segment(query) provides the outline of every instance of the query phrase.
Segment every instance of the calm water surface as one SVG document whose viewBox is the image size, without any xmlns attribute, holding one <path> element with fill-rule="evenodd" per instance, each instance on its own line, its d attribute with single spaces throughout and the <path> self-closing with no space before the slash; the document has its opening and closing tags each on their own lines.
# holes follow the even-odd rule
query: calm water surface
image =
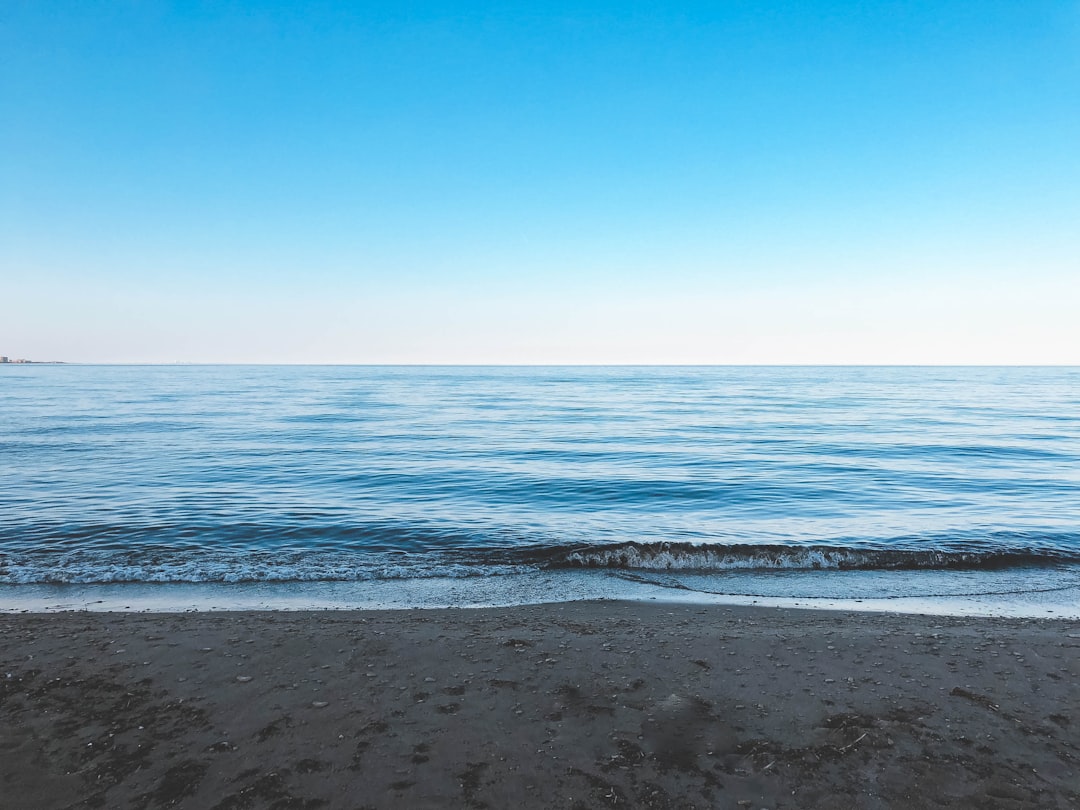
<svg viewBox="0 0 1080 810">
<path fill-rule="evenodd" d="M 814 571 L 961 571 L 988 583 L 1002 571 L 1072 570 L 1080 560 L 1080 368 L 665 368 L 233 367 L 8 366 L 0 368 L 0 583 L 379 581 L 431 577 L 478 577 L 578 568 L 688 587 L 721 587 L 739 572 L 773 572 L 772 587 L 782 591 Z"/>
</svg>

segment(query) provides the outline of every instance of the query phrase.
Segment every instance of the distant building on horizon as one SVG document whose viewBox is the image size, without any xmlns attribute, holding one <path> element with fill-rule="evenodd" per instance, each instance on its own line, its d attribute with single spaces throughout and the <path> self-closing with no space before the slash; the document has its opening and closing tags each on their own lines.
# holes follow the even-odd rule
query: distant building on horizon
<svg viewBox="0 0 1080 810">
<path fill-rule="evenodd" d="M 0 363 L 9 363 L 10 361 L 8 357 L 6 356 L 0 356 Z"/>
</svg>

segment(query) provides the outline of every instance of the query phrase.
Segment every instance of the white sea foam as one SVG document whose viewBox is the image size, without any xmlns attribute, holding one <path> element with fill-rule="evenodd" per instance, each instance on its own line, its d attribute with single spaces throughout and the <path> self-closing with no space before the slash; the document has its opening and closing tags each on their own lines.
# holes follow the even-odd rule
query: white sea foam
<svg viewBox="0 0 1080 810">
<path fill-rule="evenodd" d="M 316 554 L 300 560 L 282 562 L 252 560 L 250 555 L 222 556 L 210 560 L 204 555 L 196 559 L 161 561 L 152 563 L 119 561 L 103 555 L 95 559 L 63 560 L 10 560 L 0 563 L 0 584 L 177 583 L 358 582 L 440 577 L 453 578 L 506 575 L 520 572 L 522 568 L 516 565 L 469 565 L 431 559 L 427 561 L 403 561 L 396 556 L 393 561 L 374 559 L 349 563 L 331 559 L 319 560 Z"/>
<path fill-rule="evenodd" d="M 568 564 L 586 567 L 598 567 L 655 570 L 738 570 L 761 569 L 835 569 L 865 566 L 870 560 L 866 554 L 855 551 L 813 548 L 793 548 L 785 551 L 744 549 L 737 553 L 729 550 L 716 550 L 706 547 L 622 546 L 615 548 L 573 552 L 567 555 Z"/>
</svg>

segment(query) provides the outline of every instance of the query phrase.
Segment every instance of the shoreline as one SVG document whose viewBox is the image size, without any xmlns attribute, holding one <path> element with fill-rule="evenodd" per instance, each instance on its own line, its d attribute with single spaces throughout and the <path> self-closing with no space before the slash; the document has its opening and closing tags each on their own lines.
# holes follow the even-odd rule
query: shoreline
<svg viewBox="0 0 1080 810">
<path fill-rule="evenodd" d="M 727 572 L 716 575 L 686 572 L 539 571 L 477 577 L 425 577 L 343 582 L 0 584 L 0 615 L 13 613 L 106 612 L 171 613 L 264 610 L 394 610 L 528 606 L 602 600 L 709 606 L 749 606 L 925 615 L 1080 619 L 1080 565 L 1046 569 L 994 571 L 845 571 Z"/>
<path fill-rule="evenodd" d="M 26 808 L 166 805 L 185 808 L 306 807 L 720 807 L 817 808 L 941 807 L 1066 808 L 1080 803 L 1080 622 L 1073 620 L 928 616 L 632 601 L 592 601 L 495 608 L 429 610 L 0 614 L 0 793 Z"/>
</svg>

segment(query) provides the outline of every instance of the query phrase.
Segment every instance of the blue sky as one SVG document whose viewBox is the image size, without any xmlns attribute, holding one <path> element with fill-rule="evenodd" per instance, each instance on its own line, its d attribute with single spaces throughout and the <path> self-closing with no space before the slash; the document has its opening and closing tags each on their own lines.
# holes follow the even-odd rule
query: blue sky
<svg viewBox="0 0 1080 810">
<path fill-rule="evenodd" d="M 530 4 L 5 2 L 0 13 L 0 354 L 87 362 L 784 363 L 1080 363 L 1080 2 L 788 2 Z"/>
</svg>

